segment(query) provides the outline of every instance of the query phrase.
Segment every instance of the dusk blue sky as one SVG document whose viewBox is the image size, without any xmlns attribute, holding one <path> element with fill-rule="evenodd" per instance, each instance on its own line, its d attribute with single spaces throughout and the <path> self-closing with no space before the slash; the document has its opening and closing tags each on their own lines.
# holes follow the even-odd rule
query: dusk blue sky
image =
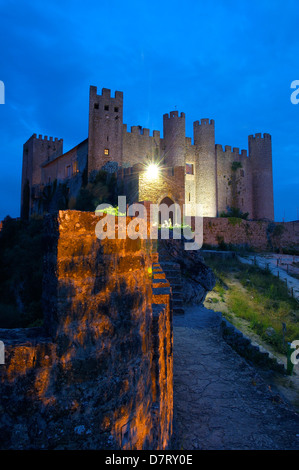
<svg viewBox="0 0 299 470">
<path fill-rule="evenodd" d="M 272 134 L 275 214 L 276 220 L 296 220 L 299 203 L 299 107 L 290 103 L 291 82 L 299 78 L 299 0 L 271 1 L 262 0 L 156 1 L 79 1 L 75 0 L 27 1 L 0 0 L 0 78 L 5 84 L 5 104 L 0 106 L 0 148 L 1 154 L 0 189 L 0 221 L 8 214 L 13 217 L 19 216 L 23 143 L 34 133 L 64 138 L 64 152 L 86 138 L 88 131 L 88 98 L 90 85 L 124 92 L 124 123 L 162 130 L 162 114 L 175 109 L 186 113 L 186 134 L 191 137 L 193 121 L 206 117 L 215 119 L 217 143 L 247 149 L 248 135 L 258 132 L 266 132 Z"/>
</svg>

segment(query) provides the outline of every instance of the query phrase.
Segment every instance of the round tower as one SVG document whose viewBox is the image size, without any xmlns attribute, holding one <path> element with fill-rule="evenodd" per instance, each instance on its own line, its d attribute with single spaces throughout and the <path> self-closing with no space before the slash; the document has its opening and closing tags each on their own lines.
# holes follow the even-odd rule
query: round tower
<svg viewBox="0 0 299 470">
<path fill-rule="evenodd" d="M 179 117 L 178 111 L 173 111 L 163 116 L 163 131 L 164 143 L 165 163 L 170 166 L 185 166 L 185 153 L 186 149 L 185 147 L 186 143 L 185 128 L 185 113 L 182 112 Z"/>
<path fill-rule="evenodd" d="M 196 191 L 196 195 L 197 203 L 202 204 L 203 216 L 208 217 L 217 217 L 217 201 L 216 168 L 215 137 L 215 120 L 203 119 L 199 123 L 199 121 L 194 122 L 193 126 L 194 138 L 194 144 L 196 148 L 196 165 L 195 169 Z"/>
<path fill-rule="evenodd" d="M 274 209 L 273 186 L 272 161 L 272 150 L 271 135 L 258 133 L 258 134 L 248 136 L 249 156 L 251 160 L 252 176 L 253 213 L 253 219 L 259 219 L 274 220 Z"/>
</svg>

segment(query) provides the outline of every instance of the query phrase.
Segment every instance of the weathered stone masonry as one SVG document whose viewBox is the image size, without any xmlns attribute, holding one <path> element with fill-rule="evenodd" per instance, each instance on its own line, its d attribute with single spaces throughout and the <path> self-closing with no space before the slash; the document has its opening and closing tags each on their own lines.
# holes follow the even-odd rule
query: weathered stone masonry
<svg viewBox="0 0 299 470">
<path fill-rule="evenodd" d="M 203 220 L 203 240 L 204 244 L 216 246 L 222 241 L 227 244 L 249 246 L 259 250 L 268 250 L 273 251 L 284 247 L 286 248 L 299 247 L 299 221 L 287 222 L 282 223 L 262 221 L 250 221 L 234 218 L 211 218 L 205 217 Z M 190 221 L 193 228 L 194 226 L 194 217 Z M 276 231 L 274 227 L 279 227 L 280 230 Z"/>
<path fill-rule="evenodd" d="M 98 240 L 95 236 L 95 226 L 100 219 L 93 214 L 65 210 L 57 215 L 47 217 L 45 244 L 46 251 L 44 283 L 45 327 L 17 330 L 0 330 L 0 339 L 5 342 L 6 364 L 0 366 L 0 447 L 4 449 L 162 449 L 167 448 L 172 431 L 173 389 L 171 288 L 167 282 L 162 289 L 157 281 L 154 288 L 151 270 L 153 256 L 151 243 L 144 240 Z"/>
<path fill-rule="evenodd" d="M 273 185 L 272 174 L 272 140 L 270 135 L 258 133 L 248 137 L 248 151 L 226 145 L 215 144 L 215 120 L 204 118 L 193 123 L 193 138 L 186 136 L 185 112 L 172 111 L 163 115 L 163 136 L 156 129 L 150 134 L 150 130 L 139 125 L 128 128 L 123 122 L 123 93 L 117 90 L 113 96 L 110 89 L 103 88 L 99 94 L 97 88 L 91 85 L 89 99 L 88 138 L 66 153 L 63 153 L 63 141 L 33 134 L 24 145 L 23 152 L 22 192 L 21 211 L 22 217 L 43 212 L 41 196 L 44 189 L 56 182 L 66 184 L 70 197 L 76 198 L 84 179 L 85 170 L 90 180 L 100 169 L 117 174 L 119 180 L 129 187 L 132 172 L 137 172 L 136 166 L 141 165 L 137 191 L 133 191 L 135 202 L 145 200 L 157 203 L 166 197 L 182 206 L 188 203 L 190 215 L 198 215 L 196 209 L 198 204 L 202 205 L 203 217 L 217 217 L 228 209 L 233 207 L 248 213 L 250 219 L 274 219 Z M 148 164 L 153 162 L 157 163 L 162 171 L 158 180 L 145 181 L 144 172 Z"/>
</svg>

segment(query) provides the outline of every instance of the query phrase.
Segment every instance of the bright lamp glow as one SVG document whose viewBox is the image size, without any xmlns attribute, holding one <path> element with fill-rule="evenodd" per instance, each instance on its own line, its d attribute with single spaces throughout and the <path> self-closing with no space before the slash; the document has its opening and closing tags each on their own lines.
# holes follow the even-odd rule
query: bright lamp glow
<svg viewBox="0 0 299 470">
<path fill-rule="evenodd" d="M 153 163 L 152 163 L 147 167 L 146 174 L 149 179 L 155 179 L 157 178 L 159 173 L 159 169 L 157 165 Z"/>
</svg>

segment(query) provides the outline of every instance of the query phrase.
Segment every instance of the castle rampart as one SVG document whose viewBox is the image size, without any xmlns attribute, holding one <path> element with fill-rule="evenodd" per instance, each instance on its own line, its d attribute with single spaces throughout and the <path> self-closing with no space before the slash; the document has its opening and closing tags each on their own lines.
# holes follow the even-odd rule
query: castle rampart
<svg viewBox="0 0 299 470">
<path fill-rule="evenodd" d="M 153 287 L 150 271 L 152 265 L 151 242 L 144 240 L 97 240 L 94 229 L 100 218 L 91 213 L 74 211 L 60 211 L 59 215 L 46 217 L 45 242 L 45 267 L 43 297 L 45 309 L 45 323 L 43 329 L 0 330 L 0 336 L 5 344 L 5 365 L 0 365 L 1 449 L 140 449 L 163 450 L 169 445 L 172 429 L 173 399 L 172 329 L 171 288 Z"/>
<path fill-rule="evenodd" d="M 215 217 L 229 208 L 234 208 L 247 213 L 251 219 L 274 219 L 271 135 L 266 133 L 257 133 L 248 137 L 249 151 L 228 145 L 223 146 L 215 143 L 215 123 L 213 119 L 204 118 L 193 123 L 193 145 L 191 137 L 186 137 L 185 128 L 185 113 L 175 110 L 163 115 L 163 138 L 156 129 L 151 134 L 150 129 L 132 125 L 130 129 L 123 122 L 123 92 L 116 91 L 113 97 L 110 89 L 104 88 L 99 95 L 96 87 L 91 86 L 89 100 L 89 133 L 85 150 L 78 146 L 78 156 L 74 149 L 62 155 L 62 140 L 33 135 L 34 146 L 30 140 L 24 145 L 22 191 L 22 207 L 27 206 L 23 202 L 25 193 L 29 194 L 33 190 L 40 198 L 40 191 L 35 191 L 34 186 L 51 183 L 55 179 L 66 182 L 69 186 L 70 197 L 76 197 L 79 190 L 80 183 L 70 187 L 74 180 L 70 176 L 74 158 L 78 160 L 79 176 L 86 168 L 89 180 L 101 169 L 121 175 L 120 169 L 142 164 L 144 169 L 150 162 L 157 162 L 164 171 L 165 178 L 177 167 L 185 168 L 185 182 L 183 188 L 184 202 L 192 207 L 191 212 L 195 213 L 196 204 L 201 204 L 204 216 Z M 30 199 L 31 213 L 37 210 Z"/>
<path fill-rule="evenodd" d="M 125 165 L 129 164 L 132 165 L 142 162 L 158 160 L 161 153 L 161 145 L 160 132 L 154 130 L 151 137 L 149 129 L 143 128 L 140 126 L 131 126 L 131 132 L 127 132 L 127 127 L 125 124 L 123 127 L 123 151 L 122 164 Z"/>
<path fill-rule="evenodd" d="M 251 161 L 247 154 L 247 150 L 241 150 L 238 148 L 225 145 L 224 150 L 222 146 L 217 144 L 216 147 L 217 173 L 217 191 L 218 199 L 217 203 L 218 215 L 224 212 L 227 212 L 228 208 L 238 208 L 244 213 L 248 212 L 250 219 L 252 216 L 252 184 Z"/>
</svg>

